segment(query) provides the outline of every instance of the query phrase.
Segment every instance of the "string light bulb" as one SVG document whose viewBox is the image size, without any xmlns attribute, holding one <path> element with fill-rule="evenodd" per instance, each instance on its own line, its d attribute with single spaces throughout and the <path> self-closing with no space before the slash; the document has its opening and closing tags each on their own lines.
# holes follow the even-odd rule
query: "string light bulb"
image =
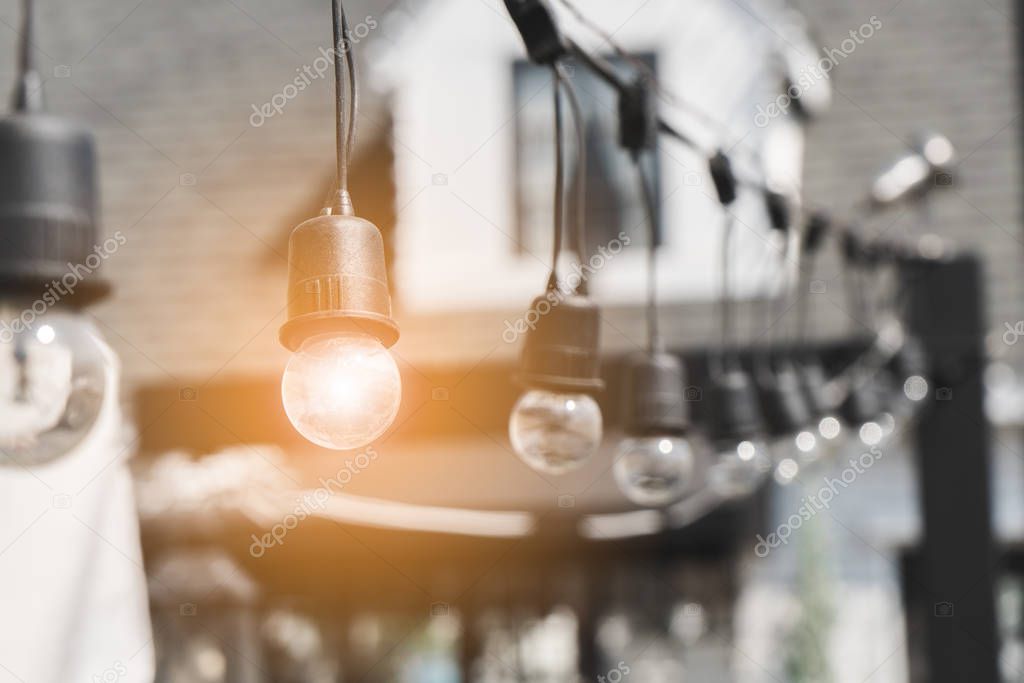
<svg viewBox="0 0 1024 683">
<path fill-rule="evenodd" d="M 769 374 L 761 383 L 761 402 L 772 439 L 770 447 L 777 464 L 777 479 L 786 482 L 791 481 L 799 470 L 815 464 L 823 458 L 825 453 L 805 396 L 801 388 L 798 374 L 792 364 L 787 360 Z"/>
<path fill-rule="evenodd" d="M 695 474 L 698 447 L 691 432 L 685 390 L 685 372 L 681 360 L 667 353 L 638 353 L 627 359 L 624 382 L 624 426 L 627 436 L 621 443 L 615 458 L 613 472 L 620 491 L 634 504 L 647 507 L 660 507 L 679 501 L 691 488 Z"/>
<path fill-rule="evenodd" d="M 708 471 L 708 487 L 718 496 L 727 500 L 745 497 L 755 492 L 772 469 L 772 459 L 769 447 L 763 437 L 765 426 L 756 390 L 748 374 L 738 365 L 711 376 L 713 380 L 709 394 L 710 417 L 709 432 L 716 458 Z"/>
<path fill-rule="evenodd" d="M 333 450 L 361 449 L 380 437 L 394 421 L 401 403 L 401 377 L 396 363 L 387 349 L 396 343 L 400 332 L 392 317 L 383 239 L 377 226 L 355 215 L 348 189 L 348 166 L 351 156 L 356 110 L 355 70 L 350 47 L 345 42 L 349 27 L 340 1 L 333 0 L 334 40 L 338 57 L 335 64 L 337 144 L 337 190 L 322 214 L 295 227 L 289 241 L 288 319 L 279 331 L 282 344 L 294 353 L 282 377 L 282 400 L 286 415 L 297 431 L 311 442 Z M 349 98 L 345 102 L 346 80 Z"/>
<path fill-rule="evenodd" d="M 520 381 L 526 388 L 509 417 L 509 438 L 515 453 L 530 467 L 545 474 L 561 475 L 579 468 L 591 458 L 600 445 L 603 433 L 603 418 L 599 405 L 591 394 L 604 388 L 599 373 L 599 311 L 587 297 L 568 294 L 557 306 L 551 307 L 546 295 L 535 299 L 533 310 L 548 310 L 526 337 L 521 362 Z"/>
</svg>

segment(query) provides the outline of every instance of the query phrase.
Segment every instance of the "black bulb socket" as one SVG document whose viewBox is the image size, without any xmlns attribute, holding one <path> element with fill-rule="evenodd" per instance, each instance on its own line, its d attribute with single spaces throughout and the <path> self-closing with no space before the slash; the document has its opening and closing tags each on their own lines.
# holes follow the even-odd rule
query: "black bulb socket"
<svg viewBox="0 0 1024 683">
<path fill-rule="evenodd" d="M 370 335 L 387 347 L 393 346 L 399 338 L 399 329 L 392 315 L 383 240 L 379 229 L 370 222 L 352 215 L 325 214 L 304 222 L 293 230 L 289 242 L 288 320 L 279 330 L 281 344 L 292 351 L 297 351 L 307 339 L 324 334 L 361 333 Z"/>
<path fill-rule="evenodd" d="M 623 400 L 623 427 L 626 433 L 635 436 L 669 435 L 678 436 L 685 434 L 690 426 L 690 420 L 686 382 L 686 371 L 683 362 L 676 356 L 666 353 L 638 353 L 628 357 L 625 362 Z"/>
<path fill-rule="evenodd" d="M 840 414 L 845 422 L 852 427 L 858 427 L 877 418 L 883 412 L 884 408 L 880 395 L 872 383 L 856 377 L 846 398 L 840 407 Z"/>
<path fill-rule="evenodd" d="M 746 371 L 738 368 L 734 368 L 725 371 L 712 382 L 709 393 L 709 422 L 707 427 L 709 436 L 714 442 L 729 442 L 736 443 L 762 436 L 765 431 L 765 421 L 759 404 L 757 388 Z"/>
<path fill-rule="evenodd" d="M 807 427 L 812 422 L 812 415 L 802 388 L 799 376 L 794 367 L 787 363 L 776 369 L 760 386 L 761 405 L 769 433 L 775 437 L 793 434 Z"/>
<path fill-rule="evenodd" d="M 600 351 L 599 347 L 600 319 L 599 309 L 589 298 L 576 294 L 564 294 L 555 289 L 535 299 L 531 306 L 536 322 L 526 335 L 521 361 L 519 380 L 521 384 L 562 393 L 580 393 L 597 392 L 605 387 L 600 375 Z"/>
<path fill-rule="evenodd" d="M 819 419 L 825 416 L 831 412 L 831 406 L 826 394 L 827 376 L 823 366 L 817 359 L 808 359 L 797 366 L 797 371 L 803 393 L 812 418 Z"/>
<path fill-rule="evenodd" d="M 101 261 L 98 217 L 97 160 L 93 136 L 87 129 L 70 120 L 39 112 L 19 112 L 0 119 L 0 283 L 0 292 L 37 298 L 45 290 L 72 276 L 76 281 L 65 302 L 77 308 L 93 302 L 108 294 L 110 286 L 95 272 Z"/>
<path fill-rule="evenodd" d="M 764 196 L 766 209 L 771 227 L 777 232 L 788 233 L 791 226 L 792 214 L 792 209 L 788 198 L 781 193 L 769 190 L 766 190 Z"/>
</svg>

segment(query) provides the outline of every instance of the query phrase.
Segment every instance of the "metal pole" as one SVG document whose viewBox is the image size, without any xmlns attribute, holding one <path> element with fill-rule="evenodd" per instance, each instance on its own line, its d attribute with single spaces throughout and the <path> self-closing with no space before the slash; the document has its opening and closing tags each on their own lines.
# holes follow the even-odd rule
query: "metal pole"
<svg viewBox="0 0 1024 683">
<path fill-rule="evenodd" d="M 922 654 L 927 670 L 920 679 L 935 683 L 999 680 L 997 635 L 994 592 L 994 564 L 996 555 L 991 522 L 990 459 L 990 434 L 983 407 L 984 331 L 983 273 L 976 257 L 960 256 L 949 261 L 911 264 L 903 269 L 903 283 L 909 294 L 910 329 L 920 338 L 930 358 L 934 395 L 917 427 L 917 463 L 923 522 L 923 537 L 919 555 L 907 577 L 908 593 L 920 596 L 909 603 L 910 623 L 923 625 L 922 633 L 910 632 L 912 649 Z"/>
</svg>

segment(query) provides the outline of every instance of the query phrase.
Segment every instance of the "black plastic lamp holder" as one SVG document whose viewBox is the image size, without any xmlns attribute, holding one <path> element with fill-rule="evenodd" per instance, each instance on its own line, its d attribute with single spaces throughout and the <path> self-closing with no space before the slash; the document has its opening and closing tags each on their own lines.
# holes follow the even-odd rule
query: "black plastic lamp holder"
<svg viewBox="0 0 1024 683">
<path fill-rule="evenodd" d="M 807 427 L 812 421 L 811 411 L 801 386 L 799 375 L 791 364 L 786 363 L 771 373 L 771 378 L 761 383 L 760 390 L 761 405 L 769 433 L 773 436 L 783 436 L 795 433 Z"/>
<path fill-rule="evenodd" d="M 519 381 L 525 385 L 563 393 L 584 393 L 600 391 L 605 387 L 600 375 L 600 357 L 599 342 L 600 324 L 599 309 L 589 298 L 573 294 L 552 302 L 552 292 L 534 299 L 531 309 L 537 313 L 537 324 L 527 333 L 521 359 Z"/>
<path fill-rule="evenodd" d="M 792 212 L 789 200 L 786 196 L 781 193 L 770 190 L 765 190 L 764 195 L 768 217 L 772 228 L 778 232 L 787 233 L 791 226 Z"/>
<path fill-rule="evenodd" d="M 807 220 L 805 230 L 803 237 L 803 248 L 804 252 L 809 254 L 818 252 L 821 247 L 824 243 L 832 227 L 832 220 L 830 216 L 823 211 L 813 211 Z"/>
<path fill-rule="evenodd" d="M 737 367 L 728 370 L 719 377 L 715 378 L 708 393 L 709 409 L 709 423 L 707 427 L 709 437 L 716 442 L 738 442 L 763 436 L 765 429 L 765 421 L 759 402 L 757 389 L 746 370 Z"/>
<path fill-rule="evenodd" d="M 83 306 L 108 294 L 109 286 L 95 271 L 96 251 L 99 245 L 97 170 L 97 159 L 93 136 L 86 128 L 72 121 L 42 112 L 41 82 L 31 64 L 30 45 L 32 28 L 31 3 L 26 3 L 21 45 L 22 58 L 14 96 L 15 111 L 0 120 L 0 293 L 38 297 L 46 289 L 66 277 L 74 269 L 89 268 L 89 277 L 76 277 L 75 287 L 65 302 L 74 306 Z"/>
<path fill-rule="evenodd" d="M 654 148 L 657 140 L 658 122 L 657 100 L 649 79 L 644 75 L 639 75 L 619 92 L 618 102 L 619 118 L 619 142 L 624 149 L 635 155 Z"/>
<path fill-rule="evenodd" d="M 734 203 L 738 196 L 738 184 L 729 158 L 722 150 L 718 150 L 709 160 L 709 171 L 720 203 L 724 206 L 729 206 Z"/>
<path fill-rule="evenodd" d="M 623 410 L 623 427 L 626 433 L 635 436 L 670 435 L 684 435 L 690 427 L 690 417 L 686 394 L 686 373 L 682 360 L 668 353 L 638 353 L 627 357 L 624 371 Z"/>
<path fill-rule="evenodd" d="M 831 408 L 826 391 L 828 379 L 822 363 L 815 356 L 803 360 L 796 369 L 811 418 L 820 419 L 831 412 Z"/>
<path fill-rule="evenodd" d="M 840 414 L 846 423 L 852 426 L 857 427 L 878 417 L 883 411 L 884 407 L 880 396 L 872 382 L 864 381 L 863 377 L 859 378 L 855 377 L 846 398 L 840 407 Z"/>
<path fill-rule="evenodd" d="M 288 320 L 280 329 L 280 342 L 289 349 L 296 352 L 305 340 L 318 335 L 352 332 L 369 334 L 388 347 L 394 346 L 399 336 L 399 329 L 392 317 L 383 239 L 377 227 L 364 219 L 347 215 L 322 215 L 301 224 L 292 231 L 289 243 L 289 261 Z"/>
</svg>

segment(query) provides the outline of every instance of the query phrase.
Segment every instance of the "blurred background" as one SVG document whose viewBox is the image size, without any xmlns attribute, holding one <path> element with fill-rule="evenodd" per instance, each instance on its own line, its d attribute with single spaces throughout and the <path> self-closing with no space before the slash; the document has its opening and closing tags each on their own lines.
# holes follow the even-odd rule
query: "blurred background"
<svg viewBox="0 0 1024 683">
<path fill-rule="evenodd" d="M 644 347 L 645 216 L 627 156 L 617 144 L 614 93 L 578 63 L 571 70 L 588 123 L 588 242 L 614 251 L 589 282 L 601 316 L 606 446 L 584 468 L 560 477 L 533 471 L 514 455 L 506 433 L 521 339 L 510 332 L 547 277 L 552 171 L 551 76 L 530 63 L 503 3 L 493 0 L 348 1 L 361 99 L 351 189 L 358 213 L 382 228 L 401 339 L 393 351 L 402 374 L 402 407 L 390 431 L 367 450 L 343 454 L 315 447 L 296 433 L 281 410 L 280 377 L 289 355 L 277 339 L 285 318 L 289 233 L 318 212 L 335 179 L 330 4 L 308 0 L 38 0 L 34 49 L 49 110 L 88 125 L 97 140 L 102 238 L 116 238 L 101 270 L 113 293 L 81 313 L 117 354 L 124 437 L 93 460 L 82 489 L 113 465 L 131 467 L 140 522 L 141 556 L 110 541 L 90 550 L 145 571 L 150 619 L 158 682 L 366 681 L 441 682 L 709 681 L 878 682 L 964 680 L 1024 680 L 1024 486 L 1020 336 L 1024 336 L 1021 209 L 1021 16 L 1012 2 L 938 0 L 617 0 L 577 0 L 578 9 L 643 61 L 685 106 L 664 102 L 661 113 L 705 148 L 727 150 L 737 167 L 841 215 L 853 215 L 877 176 L 930 131 L 941 131 L 957 149 L 957 164 L 932 182 L 941 191 L 855 222 L 864 236 L 919 245 L 952 244 L 980 263 L 981 281 L 952 279 L 913 299 L 940 352 L 970 335 L 973 355 L 938 369 L 919 419 L 887 444 L 852 484 L 843 477 L 864 446 L 847 442 L 830 466 L 702 514 L 637 508 L 617 488 L 610 461 L 618 438 L 621 358 Z M 656 227 L 663 336 L 692 368 L 687 392 L 696 415 L 707 415 L 705 352 L 720 343 L 721 212 L 703 155 L 665 138 L 649 164 L 660 209 Z M 791 337 L 797 308 L 763 309 L 787 266 L 758 196 L 740 195 L 732 263 L 739 339 L 754 345 Z M 820 347 L 834 370 L 876 326 L 857 309 L 857 292 L 869 286 L 830 242 L 804 283 L 811 312 L 803 343 Z M 18 2 L 1 1 L 0 92 L 13 88 L 20 17 Z M 565 32 L 625 74 L 632 66 L 560 3 L 553 3 Z M 795 75 L 813 117 L 777 104 Z M 44 531 L 0 522 L 0 548 Z M 130 680 L 141 641 L 125 647 L 117 677 Z M 807 500 L 827 489 L 836 500 L 807 514 Z M 0 681 L 25 681 L 0 658 Z M 965 553 L 980 561 L 959 568 L 943 563 Z M 938 589 L 951 570 L 960 590 Z M 788 524 L 791 538 L 768 542 Z M 835 68 L 814 76 L 824 57 Z"/>
</svg>

